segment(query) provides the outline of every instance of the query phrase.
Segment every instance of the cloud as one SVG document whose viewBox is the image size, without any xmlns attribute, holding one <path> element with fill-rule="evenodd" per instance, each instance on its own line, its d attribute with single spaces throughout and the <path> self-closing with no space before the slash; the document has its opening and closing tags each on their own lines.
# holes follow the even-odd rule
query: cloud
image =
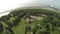
<svg viewBox="0 0 60 34">
<path fill-rule="evenodd" d="M 1 12 L 12 9 L 19 7 L 30 6 L 31 5 L 35 5 L 46 4 L 50 4 L 52 0 L 0 0 L 0 12 Z"/>
<path fill-rule="evenodd" d="M 0 0 L 0 13 L 8 10 L 14 9 L 20 7 L 30 6 L 41 5 L 49 5 L 49 4 L 54 6 L 58 6 L 58 4 L 60 8 L 60 3 L 59 5 L 60 1 L 58 0 Z"/>
</svg>

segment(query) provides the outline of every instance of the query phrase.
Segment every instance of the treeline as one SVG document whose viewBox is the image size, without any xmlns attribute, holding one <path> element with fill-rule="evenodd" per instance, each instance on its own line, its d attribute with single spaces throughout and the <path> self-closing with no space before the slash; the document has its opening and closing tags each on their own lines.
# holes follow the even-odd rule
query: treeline
<svg viewBox="0 0 60 34">
<path fill-rule="evenodd" d="M 14 34 L 14 30 L 13 32 L 12 28 L 17 26 L 17 24 L 18 26 L 21 20 L 21 18 L 22 18 L 27 14 L 32 15 L 36 15 L 43 14 L 47 15 L 47 19 L 46 17 L 44 20 L 42 20 L 40 24 L 42 26 L 37 26 L 39 27 L 35 26 L 35 29 L 34 27 L 32 32 L 35 34 L 37 31 L 38 33 L 39 34 L 44 34 L 42 33 L 47 34 L 51 34 L 51 32 L 59 32 L 56 34 L 59 34 L 60 32 L 59 28 L 60 30 L 59 26 L 60 28 L 60 13 L 55 12 L 50 10 L 40 9 L 24 9 L 22 10 L 15 10 L 11 12 L 7 15 L 1 17 L 0 20 L 0 31 L 2 34 L 3 31 L 7 31 L 4 33 L 9 33 L 7 34 L 11 33 L 9 34 Z M 41 29 L 42 31 L 41 31 L 37 29 Z M 46 30 L 43 30 L 45 27 Z"/>
</svg>

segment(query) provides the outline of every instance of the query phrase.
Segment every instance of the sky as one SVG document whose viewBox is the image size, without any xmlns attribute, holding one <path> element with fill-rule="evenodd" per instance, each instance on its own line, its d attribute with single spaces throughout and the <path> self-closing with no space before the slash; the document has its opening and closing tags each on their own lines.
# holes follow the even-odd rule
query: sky
<svg viewBox="0 0 60 34">
<path fill-rule="evenodd" d="M 40 5 L 38 6 L 43 5 L 49 5 L 60 8 L 60 0 L 0 0 L 0 13 L 6 11 L 11 10 L 17 8 L 21 7 L 19 8 L 23 7 L 30 6 L 35 6 Z M 6 13 L 4 13 L 0 14 L 0 16 L 10 13 L 8 12 Z"/>
</svg>

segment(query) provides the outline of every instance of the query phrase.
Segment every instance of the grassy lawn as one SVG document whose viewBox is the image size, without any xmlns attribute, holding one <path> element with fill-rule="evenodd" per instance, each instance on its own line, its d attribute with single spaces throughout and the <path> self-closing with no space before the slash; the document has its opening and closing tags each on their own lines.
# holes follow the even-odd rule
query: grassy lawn
<svg viewBox="0 0 60 34">
<path fill-rule="evenodd" d="M 12 28 L 15 34 L 24 34 L 25 32 L 25 23 L 23 17 L 22 19 L 18 26 L 16 27 L 14 27 Z"/>
</svg>

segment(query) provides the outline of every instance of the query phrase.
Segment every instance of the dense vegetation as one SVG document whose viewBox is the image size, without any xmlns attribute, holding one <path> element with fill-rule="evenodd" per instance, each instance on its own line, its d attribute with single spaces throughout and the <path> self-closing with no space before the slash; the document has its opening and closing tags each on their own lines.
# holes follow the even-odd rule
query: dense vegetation
<svg viewBox="0 0 60 34">
<path fill-rule="evenodd" d="M 0 20 L 0 34 L 60 34 L 60 13 L 54 11 L 43 9 L 24 9 L 20 10 L 14 10 L 7 15 L 1 17 Z M 31 21 L 31 14 L 32 16 L 36 16 L 39 17 L 37 16 L 41 17 L 39 18 L 40 20 L 37 20 Z M 30 18 L 29 19 L 28 23 L 26 23 L 26 18 Z M 40 18 L 44 18 L 42 19 L 41 20 Z M 44 15 L 46 16 L 43 16 Z"/>
</svg>

